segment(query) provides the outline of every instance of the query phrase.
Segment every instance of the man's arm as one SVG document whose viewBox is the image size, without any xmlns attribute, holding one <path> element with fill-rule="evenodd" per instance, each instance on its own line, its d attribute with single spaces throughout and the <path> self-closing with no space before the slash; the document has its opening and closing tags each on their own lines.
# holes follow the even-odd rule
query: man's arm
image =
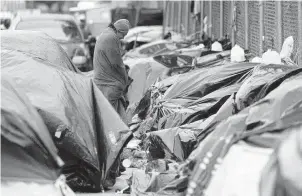
<svg viewBox="0 0 302 196">
<path fill-rule="evenodd" d="M 107 47 L 106 52 L 107 53 L 106 56 L 107 56 L 110 63 L 117 72 L 124 78 L 126 82 L 128 78 L 128 75 L 125 66 L 123 62 L 119 45 L 118 40 L 113 40 L 110 45 L 110 46 Z"/>
</svg>

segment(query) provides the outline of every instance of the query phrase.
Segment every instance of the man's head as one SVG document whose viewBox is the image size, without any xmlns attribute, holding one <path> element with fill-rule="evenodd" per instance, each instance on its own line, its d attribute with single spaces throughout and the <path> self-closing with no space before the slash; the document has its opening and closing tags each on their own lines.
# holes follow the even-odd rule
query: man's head
<svg viewBox="0 0 302 196">
<path fill-rule="evenodd" d="M 126 19 L 119 19 L 121 20 L 117 20 L 114 24 L 114 28 L 115 27 L 117 31 L 117 36 L 120 38 L 118 39 L 123 39 L 127 34 L 130 28 L 130 22 Z"/>
</svg>

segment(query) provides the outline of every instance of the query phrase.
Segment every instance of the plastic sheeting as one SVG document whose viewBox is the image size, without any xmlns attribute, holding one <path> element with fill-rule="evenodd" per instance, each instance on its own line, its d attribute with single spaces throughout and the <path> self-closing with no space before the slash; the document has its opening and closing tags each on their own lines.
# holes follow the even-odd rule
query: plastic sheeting
<svg viewBox="0 0 302 196">
<path fill-rule="evenodd" d="M 216 114 L 229 98 L 232 94 L 237 92 L 240 87 L 241 83 L 238 83 L 225 87 L 219 89 L 189 104 L 191 106 L 196 104 L 198 108 L 204 104 L 208 104 L 209 106 L 205 108 L 202 108 L 197 112 L 187 117 L 182 123 L 194 122 L 194 121 L 207 118 L 212 115 Z"/>
<path fill-rule="evenodd" d="M 121 149 L 131 134 L 127 127 L 103 95 L 92 81 L 92 80 L 83 75 L 64 69 L 58 69 L 57 66 L 43 60 L 38 60 L 19 51 L 8 50 L 1 52 L 2 62 L 2 74 L 10 76 L 17 84 L 17 90 L 23 90 L 31 102 L 40 112 L 50 132 L 54 138 L 60 154 L 67 155 L 63 157 L 66 164 L 63 171 L 67 176 L 68 184 L 75 190 L 87 188 L 88 191 L 100 191 L 102 185 L 106 187 L 115 179 L 118 165 L 117 160 Z"/>
<path fill-rule="evenodd" d="M 203 191 L 207 188 L 212 177 L 210 176 L 207 177 L 207 173 L 211 173 L 221 162 L 224 157 L 228 152 L 230 147 L 236 142 L 249 137 L 272 131 L 279 131 L 285 130 L 295 125 L 302 123 L 301 114 L 302 111 L 301 106 L 302 100 L 301 96 L 302 92 L 301 83 L 302 76 L 295 76 L 283 82 L 280 86 L 270 93 L 264 98 L 250 107 L 232 116 L 213 127 L 211 132 L 200 144 L 196 150 L 192 152 L 189 158 L 191 165 L 195 165 L 194 169 L 191 173 L 191 182 L 186 195 L 201 195 Z"/>
<path fill-rule="evenodd" d="M 1 49 L 7 49 L 16 50 L 34 58 L 38 60 L 43 60 L 43 63 L 47 61 L 58 68 L 64 68 L 76 72 L 80 73 L 80 71 L 74 66 L 64 50 L 54 39 L 44 33 L 36 31 L 24 31 L 20 30 L 16 31 L 12 31 L 8 30 L 9 31 L 1 31 Z"/>
<path fill-rule="evenodd" d="M 235 83 L 245 74 L 253 68 L 257 64 L 249 63 L 232 63 L 221 66 L 213 67 L 205 69 L 200 69 L 186 74 L 182 76 L 183 79 L 178 81 L 169 88 L 164 95 L 164 99 L 178 98 L 185 97 L 200 98 L 222 87 L 231 85 Z"/>
<path fill-rule="evenodd" d="M 198 139 L 199 141 L 203 138 L 209 133 L 207 129 L 219 121 L 223 120 L 232 115 L 233 106 L 232 104 L 233 96 L 231 96 L 220 108 L 215 114 L 209 117 L 205 120 L 201 120 L 193 122 L 194 123 L 186 124 L 181 126 L 163 130 L 155 131 L 148 134 L 149 135 L 148 139 L 149 139 L 152 145 L 151 145 L 157 152 L 161 150 L 164 157 L 184 161 L 191 153 L 193 151 Z M 180 125 L 183 121 L 179 122 Z M 159 158 L 158 156 L 153 158 Z"/>
<path fill-rule="evenodd" d="M 258 94 L 254 100 L 254 102 L 255 102 L 263 98 L 269 93 L 275 89 L 283 82 L 288 79 L 289 79 L 290 81 L 291 77 L 299 76 L 301 74 L 302 70 L 302 68 L 298 68 L 300 69 L 295 69 L 291 71 L 287 72 L 285 72 L 282 74 L 275 77 L 264 85 L 261 89 Z"/>
<path fill-rule="evenodd" d="M 1 157 L 1 181 L 17 181 L 43 183 L 47 183 L 52 184 L 59 176 L 63 163 L 57 154 L 58 152 L 46 127 L 42 119 L 20 88 L 19 90 L 12 80 L 8 77 L 2 74 L 1 83 Z"/>
<path fill-rule="evenodd" d="M 170 129 L 166 129 L 152 132 L 148 134 L 148 140 L 151 141 L 152 145 L 153 146 L 164 151 L 165 157 L 165 158 L 170 159 L 174 159 L 178 161 L 184 161 L 192 151 L 193 150 L 195 145 L 196 145 L 198 129 L 195 129 L 189 126 L 188 127 L 184 126 L 182 127 L 175 127 Z M 155 158 L 155 159 L 160 157 L 152 157 Z"/>
<path fill-rule="evenodd" d="M 150 86 L 155 82 L 158 77 L 160 77 L 163 72 L 168 69 L 168 68 L 161 64 L 153 60 L 153 58 L 149 58 L 144 61 L 141 61 L 131 66 L 129 73 L 129 75 L 133 80 L 132 84 L 129 87 L 127 95 L 128 95 L 129 103 L 130 105 L 139 101 L 144 95 Z"/>
<path fill-rule="evenodd" d="M 263 86 L 274 78 L 284 74 L 294 69 L 294 67 L 292 67 L 284 65 L 277 65 L 271 64 L 267 65 L 261 64 L 254 68 L 250 75 L 243 83 L 238 91 L 236 95 L 236 101 L 238 109 L 241 110 L 255 102 L 255 98 Z"/>
</svg>

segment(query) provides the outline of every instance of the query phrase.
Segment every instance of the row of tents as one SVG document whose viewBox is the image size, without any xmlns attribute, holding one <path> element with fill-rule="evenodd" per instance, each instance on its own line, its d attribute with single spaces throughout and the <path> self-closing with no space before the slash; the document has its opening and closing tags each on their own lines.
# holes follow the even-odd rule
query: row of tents
<svg viewBox="0 0 302 196">
<path fill-rule="evenodd" d="M 131 195 L 194 195 L 198 196 L 203 195 L 215 196 L 220 195 L 301 195 L 302 189 L 300 185 L 302 181 L 299 166 L 301 159 L 301 150 L 298 146 L 300 141 L 302 119 L 301 114 L 301 90 L 302 69 L 290 60 L 292 44 L 290 36 L 285 42 L 281 54 L 269 50 L 260 58 L 250 58 L 237 46 L 225 51 L 214 51 L 207 53 L 212 49 L 204 47 L 198 48 L 202 53 L 188 53 L 191 50 L 195 50 L 197 46 L 167 50 L 160 54 L 154 54 L 149 50 L 148 55 L 128 55 L 133 63 L 130 77 L 142 76 L 140 85 L 145 85 L 138 99 L 134 100 L 128 111 L 131 120 L 130 128 L 134 135 L 134 140 L 139 142 L 131 157 L 125 155 L 125 160 L 132 161 L 131 165 L 124 163 L 129 167 L 135 167 L 130 185 Z M 177 59 L 171 64 L 173 57 L 181 58 L 186 52 L 191 58 L 181 65 Z M 154 65 L 150 58 L 159 62 L 170 71 L 163 77 L 164 69 L 158 71 L 158 65 Z M 137 151 L 146 153 L 148 157 L 141 157 L 146 162 L 143 166 L 137 162 Z M 152 42 L 147 46 L 143 45 L 135 50 L 145 49 L 160 42 Z M 242 54 L 246 57 L 235 57 Z M 185 52 L 180 55 L 179 50 Z M 137 68 L 145 65 L 142 69 Z"/>
<path fill-rule="evenodd" d="M 127 112 L 129 117 L 129 127 L 124 123 L 92 81 L 92 73 L 83 74 L 72 63 L 62 48 L 48 36 L 37 32 L 15 31 L 1 32 L 1 71 L 2 80 L 1 89 L 2 99 L 1 108 L 2 172 L 2 186 L 8 195 L 14 194 L 17 189 L 24 195 L 33 195 L 49 191 L 57 195 L 74 195 L 73 191 L 98 192 L 113 186 L 117 177 L 121 175 L 121 170 L 125 160 L 132 156 L 122 156 L 133 141 L 140 141 L 137 148 L 141 153 L 137 153 L 146 160 L 134 173 L 129 183 L 132 195 L 247 195 L 297 195 L 301 195 L 299 163 L 300 157 L 299 141 L 301 130 L 301 68 L 293 64 L 287 59 L 278 64 L 267 63 L 265 54 L 259 62 L 249 62 L 248 55 L 243 52 L 244 58 L 236 58 L 234 54 L 237 46 L 230 50 L 228 40 L 218 40 L 222 46 L 216 51 L 207 39 L 200 43 L 187 42 L 183 40 L 162 40 L 145 44 L 126 53 L 124 59 L 130 68 L 129 75 L 134 81 L 128 91 L 130 105 Z"/>
</svg>

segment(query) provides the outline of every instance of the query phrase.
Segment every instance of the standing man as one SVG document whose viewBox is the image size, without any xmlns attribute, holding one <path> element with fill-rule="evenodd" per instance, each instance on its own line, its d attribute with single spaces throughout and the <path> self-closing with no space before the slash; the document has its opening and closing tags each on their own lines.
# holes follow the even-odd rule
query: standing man
<svg viewBox="0 0 302 196">
<path fill-rule="evenodd" d="M 126 109 L 128 106 L 128 102 L 126 96 L 127 87 L 129 86 L 130 82 L 128 78 L 128 74 L 125 66 L 122 60 L 121 47 L 121 41 L 127 34 L 129 30 L 130 26 L 129 21 L 125 19 L 117 20 L 114 24 L 110 24 L 98 38 L 95 48 L 94 55 L 94 81 L 98 87 L 119 114 L 125 123 L 127 124 L 126 115 Z"/>
</svg>

